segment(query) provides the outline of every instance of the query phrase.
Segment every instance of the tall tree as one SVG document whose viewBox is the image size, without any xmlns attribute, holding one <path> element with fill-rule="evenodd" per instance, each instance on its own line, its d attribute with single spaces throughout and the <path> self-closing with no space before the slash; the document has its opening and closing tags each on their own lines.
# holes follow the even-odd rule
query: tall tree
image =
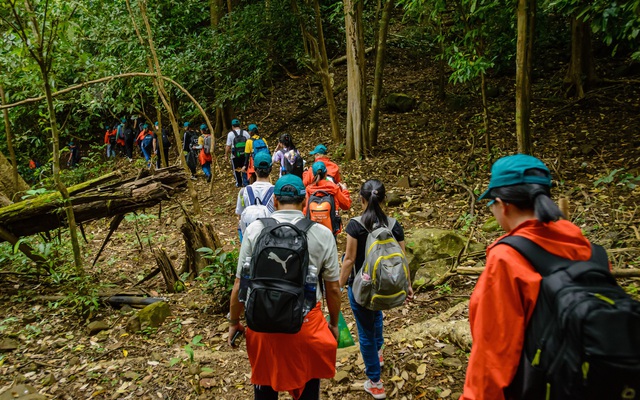
<svg viewBox="0 0 640 400">
<path fill-rule="evenodd" d="M 517 44 L 516 67 L 516 125 L 517 149 L 519 153 L 528 154 L 532 154 L 532 147 L 530 130 L 531 100 L 531 77 L 533 52 L 534 24 L 536 12 L 536 0 L 518 0 L 517 15 Z"/>
<path fill-rule="evenodd" d="M 2 21 L 19 37 L 31 57 L 39 67 L 46 99 L 53 149 L 53 175 L 56 186 L 60 193 L 64 203 L 74 257 L 75 272 L 80 275 L 84 274 L 82 259 L 77 233 L 77 228 L 72 205 L 69 199 L 69 194 L 66 187 L 60 178 L 60 152 L 59 133 L 52 93 L 52 85 L 55 81 L 52 71 L 55 48 L 59 33 L 64 31 L 64 26 L 75 10 L 75 5 L 71 2 L 59 2 L 52 0 L 47 0 L 36 2 L 29 0 L 24 0 L 23 9 L 18 5 L 16 0 L 10 0 L 4 5 L 10 9 L 11 17 L 2 14 Z"/>
<path fill-rule="evenodd" d="M 346 160 L 361 159 L 369 149 L 369 142 L 367 132 L 366 94 L 365 79 L 365 54 L 363 20 L 363 2 L 359 0 L 344 0 L 346 36 L 347 80 L 347 107 L 346 130 Z"/>
<path fill-rule="evenodd" d="M 384 0 L 384 4 L 381 17 L 379 23 L 377 37 L 373 92 L 371 97 L 371 101 L 369 133 L 369 139 L 372 147 L 377 145 L 379 128 L 379 114 L 381 99 L 383 79 L 383 73 L 385 62 L 388 29 L 391 11 L 395 0 Z"/>
</svg>

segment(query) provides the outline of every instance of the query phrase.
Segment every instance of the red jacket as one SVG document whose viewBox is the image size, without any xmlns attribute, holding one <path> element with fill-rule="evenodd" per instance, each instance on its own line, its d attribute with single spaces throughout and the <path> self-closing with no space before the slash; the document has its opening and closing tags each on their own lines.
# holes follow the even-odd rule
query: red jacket
<svg viewBox="0 0 640 400">
<path fill-rule="evenodd" d="M 306 215 L 306 208 L 311 194 L 318 190 L 322 190 L 325 191 L 334 197 L 335 205 L 336 209 L 349 210 L 351 204 L 351 200 L 349 191 L 345 189 L 341 189 L 338 185 L 330 181 L 324 179 L 315 184 L 316 183 L 306 186 L 306 195 L 305 206 L 303 211 Z"/>
<path fill-rule="evenodd" d="M 317 158 L 316 158 L 314 162 L 318 161 L 322 161 L 325 165 L 327 169 L 327 175 L 333 178 L 334 183 L 341 183 L 341 178 L 339 170 L 339 166 L 330 160 L 326 155 L 323 155 Z M 306 187 L 313 183 L 314 179 L 312 168 L 309 168 L 303 172 L 303 183 Z"/>
<path fill-rule="evenodd" d="M 104 138 L 104 142 L 105 144 L 109 144 L 110 143 L 110 139 L 111 137 L 116 135 L 116 130 L 106 130 Z"/>
<path fill-rule="evenodd" d="M 514 249 L 507 245 L 498 245 L 494 242 L 487 250 L 486 268 L 480 277 L 472 294 L 469 305 L 469 318 L 473 342 L 472 349 L 467 369 L 464 390 L 460 400 L 504 400 L 504 389 L 509 386 L 516 373 L 523 347 L 525 330 L 536 303 L 540 286 L 541 277 L 527 261 Z M 527 220 L 504 236 L 516 235 L 530 239 L 552 254 L 573 260 L 588 260 L 591 255 L 591 245 L 581 232 L 580 228 L 565 220 L 545 224 L 535 220 Z"/>
</svg>

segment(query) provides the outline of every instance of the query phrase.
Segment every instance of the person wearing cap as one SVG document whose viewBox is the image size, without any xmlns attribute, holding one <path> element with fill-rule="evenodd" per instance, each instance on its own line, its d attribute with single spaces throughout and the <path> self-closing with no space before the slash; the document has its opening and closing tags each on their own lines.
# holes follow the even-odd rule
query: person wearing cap
<svg viewBox="0 0 640 400">
<path fill-rule="evenodd" d="M 69 156 L 67 161 L 67 165 L 71 168 L 75 168 L 76 167 L 78 163 L 80 158 L 79 154 L 79 150 L 76 144 L 72 141 L 69 144 Z"/>
<path fill-rule="evenodd" d="M 317 193 L 321 191 L 333 197 L 336 211 L 339 209 L 346 211 L 350 209 L 352 201 L 346 185 L 342 182 L 337 184 L 327 179 L 327 169 L 325 163 L 321 161 L 316 161 L 312 166 L 314 181 L 310 184 L 306 186 L 306 197 L 304 214 L 307 215 L 307 209 L 310 195 L 322 195 Z M 340 229 L 336 234 L 340 232 Z"/>
<path fill-rule="evenodd" d="M 272 161 L 270 156 L 264 153 L 255 156 L 255 169 L 257 177 L 255 182 L 248 186 L 240 190 L 238 194 L 235 212 L 239 218 L 246 207 L 256 204 L 256 200 L 260 199 L 260 204 L 265 205 L 270 212 L 275 211 L 274 200 L 274 196 L 269 195 L 269 189 L 274 187 L 270 180 L 270 174 L 272 170 Z M 252 203 L 249 193 L 249 186 L 253 196 L 254 200 Z M 242 233 L 239 231 L 241 242 L 242 240 Z"/>
<path fill-rule="evenodd" d="M 130 162 L 132 161 L 133 153 L 134 139 L 134 135 L 132 130 L 127 123 L 127 118 L 123 117 L 119 126 L 118 127 L 118 138 L 122 137 L 123 147 L 124 145 L 124 151 L 125 155 Z"/>
<path fill-rule="evenodd" d="M 191 173 L 191 179 L 193 180 L 197 179 L 196 176 L 196 170 L 198 162 L 198 150 L 194 148 L 197 147 L 197 143 L 199 135 L 190 127 L 190 122 L 186 121 L 183 125 L 184 131 L 182 148 L 184 153 L 185 161 Z"/>
<path fill-rule="evenodd" d="M 254 399 L 277 399 L 279 391 L 288 391 L 294 399 L 318 399 L 320 392 L 320 379 L 329 379 L 335 375 L 338 330 L 337 326 L 341 300 L 338 284 L 339 270 L 336 245 L 330 230 L 319 224 L 313 224 L 307 232 L 309 264 L 316 266 L 326 290 L 326 302 L 329 313 L 329 324 L 324 318 L 321 307 L 322 292 L 319 284 L 316 296 L 318 303 L 306 316 L 300 331 L 294 334 L 276 334 L 255 332 L 243 327 L 239 320 L 245 306 L 239 302 L 238 295 L 243 260 L 252 255 L 257 240 L 264 227 L 262 221 L 258 220 L 247 227 L 240 251 L 235 281 L 230 302 L 228 344 L 237 331 L 245 331 L 247 352 L 251 366 L 251 381 L 254 386 Z M 276 211 L 270 216 L 280 222 L 295 223 L 304 217 L 302 211 L 306 195 L 305 188 L 301 179 L 289 173 L 277 180 L 274 189 Z"/>
<path fill-rule="evenodd" d="M 144 157 L 147 162 L 147 168 L 150 168 L 151 164 L 151 158 L 156 152 L 157 143 L 156 138 L 153 132 L 149 129 L 149 125 L 146 123 L 142 125 L 143 129 L 138 136 L 136 141 Z"/>
<path fill-rule="evenodd" d="M 257 124 L 250 124 L 248 127 L 251 137 L 246 141 L 245 148 L 245 162 L 242 171 L 247 173 L 249 183 L 253 183 L 256 179 L 254 164 L 254 158 L 257 153 L 265 152 L 271 157 L 266 140 L 260 136 Z"/>
<path fill-rule="evenodd" d="M 242 169 L 245 163 L 245 151 L 246 143 L 250 136 L 246 131 L 240 128 L 240 121 L 236 119 L 231 120 L 232 130 L 228 132 L 225 149 L 225 159 L 229 159 L 231 164 L 232 169 L 236 183 L 236 187 L 243 187 L 249 185 L 246 172 L 242 172 Z"/>
<path fill-rule="evenodd" d="M 211 182 L 212 177 L 211 170 L 212 157 L 211 152 L 211 136 L 206 124 L 201 124 L 200 129 L 201 135 L 198 139 L 197 145 L 193 148 L 199 151 L 198 155 L 198 159 L 200 163 L 201 167 L 206 178 L 207 182 Z M 209 139 L 209 148 L 208 153 L 205 149 L 205 142 Z"/>
<path fill-rule="evenodd" d="M 325 165 L 327 169 L 327 179 L 335 183 L 339 183 L 342 181 L 339 167 L 336 163 L 332 162 L 327 155 L 327 147 L 322 144 L 318 144 L 310 154 L 315 156 L 315 161 L 322 161 Z M 303 181 L 305 185 L 311 184 L 315 179 L 313 175 L 312 169 L 308 168 L 303 174 Z"/>
<path fill-rule="evenodd" d="M 107 159 L 117 156 L 115 152 L 117 139 L 116 136 L 116 129 L 110 129 L 110 126 L 106 125 L 105 128 L 104 142 L 106 146 L 106 155 Z"/>
<path fill-rule="evenodd" d="M 583 235 L 580 228 L 565 219 L 560 209 L 550 198 L 551 178 L 550 171 L 542 161 L 529 155 L 519 154 L 500 158 L 493 166 L 488 188 L 478 199 L 489 200 L 488 206 L 499 224 L 507 232 L 487 248 L 485 270 L 481 275 L 471 296 L 469 307 L 469 319 L 473 341 L 461 400 L 481 399 L 496 400 L 505 399 L 505 392 L 515 378 L 524 344 L 525 331 L 536 304 L 540 288 L 541 276 L 527 260 L 515 249 L 507 245 L 501 245 L 497 242 L 505 236 L 522 236 L 532 241 L 551 254 L 570 260 L 589 260 L 592 252 L 590 243 Z"/>
</svg>

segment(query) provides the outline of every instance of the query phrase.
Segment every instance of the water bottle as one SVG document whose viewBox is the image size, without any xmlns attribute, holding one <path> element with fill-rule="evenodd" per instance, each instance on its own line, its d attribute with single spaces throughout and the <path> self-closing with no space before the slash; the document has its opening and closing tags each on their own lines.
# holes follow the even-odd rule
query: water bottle
<svg viewBox="0 0 640 400">
<path fill-rule="evenodd" d="M 314 308 L 317 302 L 316 291 L 317 283 L 318 279 L 317 272 L 317 268 L 313 265 L 308 265 L 308 273 L 305 281 L 304 290 L 304 294 L 305 296 L 303 312 L 306 315 L 310 310 Z"/>
<path fill-rule="evenodd" d="M 242 266 L 241 270 L 240 287 L 238 295 L 239 297 L 239 301 L 243 303 L 245 302 L 247 298 L 250 278 L 250 272 L 251 256 L 247 256 Z"/>
</svg>

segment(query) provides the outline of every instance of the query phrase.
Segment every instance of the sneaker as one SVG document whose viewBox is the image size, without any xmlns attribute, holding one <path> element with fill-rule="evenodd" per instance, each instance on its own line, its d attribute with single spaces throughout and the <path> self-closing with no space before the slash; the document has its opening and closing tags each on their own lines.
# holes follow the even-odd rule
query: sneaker
<svg viewBox="0 0 640 400">
<path fill-rule="evenodd" d="M 375 383 L 370 380 L 367 380 L 364 384 L 364 391 L 372 395 L 374 399 L 386 399 L 386 396 L 382 381 L 381 380 Z"/>
<path fill-rule="evenodd" d="M 197 179 L 195 175 L 192 175 L 191 178 L 191 180 L 197 180 Z"/>
<path fill-rule="evenodd" d="M 380 367 L 382 367 L 384 366 L 383 351 L 381 348 L 380 350 L 378 350 L 379 361 Z"/>
</svg>

